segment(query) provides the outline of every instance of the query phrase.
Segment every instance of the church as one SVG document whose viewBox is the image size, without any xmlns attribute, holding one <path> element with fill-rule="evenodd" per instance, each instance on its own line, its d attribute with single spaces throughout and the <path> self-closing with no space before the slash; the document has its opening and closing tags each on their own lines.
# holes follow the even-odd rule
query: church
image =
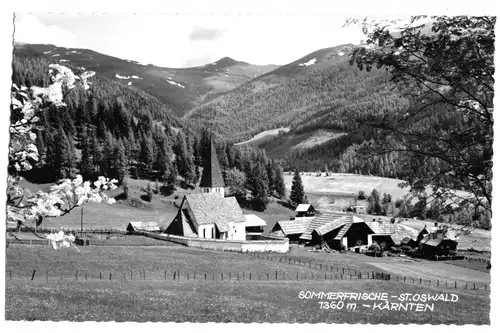
<svg viewBox="0 0 500 333">
<path fill-rule="evenodd" d="M 225 197 L 224 192 L 225 184 L 212 140 L 210 139 L 209 147 L 210 151 L 204 162 L 202 175 L 200 183 L 200 193 L 187 194 L 183 198 L 177 214 L 174 219 L 165 231 L 168 234 L 176 235 L 195 238 L 233 240 L 246 240 L 246 219 L 235 197 Z"/>
</svg>

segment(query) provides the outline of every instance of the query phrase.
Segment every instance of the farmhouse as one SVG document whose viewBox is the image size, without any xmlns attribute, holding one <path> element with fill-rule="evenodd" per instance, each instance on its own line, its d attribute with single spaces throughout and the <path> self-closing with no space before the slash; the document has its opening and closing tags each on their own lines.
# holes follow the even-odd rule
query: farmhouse
<svg viewBox="0 0 500 333">
<path fill-rule="evenodd" d="M 297 218 L 298 217 L 310 217 L 315 215 L 315 211 L 314 207 L 310 204 L 299 204 L 295 210 Z"/>
<path fill-rule="evenodd" d="M 406 242 L 411 241 L 415 242 L 418 235 L 418 231 L 407 226 L 379 221 L 367 222 L 355 215 L 351 214 L 330 213 L 326 213 L 317 217 L 309 223 L 304 232 L 300 237 L 301 240 L 308 240 L 310 245 L 316 245 L 320 244 L 335 249 L 341 249 L 343 248 L 358 252 L 366 248 L 373 243 L 377 243 L 386 248 Z"/>
<path fill-rule="evenodd" d="M 157 222 L 131 222 L 127 225 L 126 230 L 128 232 L 142 231 L 155 232 L 159 232 L 160 228 Z"/>
<path fill-rule="evenodd" d="M 245 231 L 248 239 L 248 236 L 257 236 L 262 235 L 263 231 L 264 233 L 264 227 L 268 225 L 265 221 L 254 214 L 246 214 L 244 215 L 245 219 Z"/>
<path fill-rule="evenodd" d="M 287 237 L 290 241 L 294 242 L 298 242 L 301 235 L 305 232 L 307 227 L 310 222 L 315 217 L 304 217 L 302 218 L 297 218 L 293 220 L 278 221 L 273 228 L 271 232 L 272 235 L 280 237 Z"/>
<path fill-rule="evenodd" d="M 450 254 L 450 252 L 456 251 L 458 243 L 458 238 L 453 231 L 441 228 L 431 228 L 426 227 L 418 234 L 419 240 L 419 248 L 424 255 L 434 256 L 432 255 L 443 255 Z"/>
</svg>

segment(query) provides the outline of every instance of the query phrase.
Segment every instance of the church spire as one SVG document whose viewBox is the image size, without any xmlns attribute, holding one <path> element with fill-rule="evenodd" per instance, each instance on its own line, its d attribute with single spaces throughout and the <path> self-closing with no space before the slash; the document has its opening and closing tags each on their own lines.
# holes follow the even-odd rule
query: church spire
<svg viewBox="0 0 500 333">
<path fill-rule="evenodd" d="M 224 197 L 224 187 L 225 185 L 217 156 L 215 148 L 212 141 L 212 136 L 210 136 L 208 149 L 210 150 L 205 156 L 203 167 L 203 171 L 200 183 L 200 187 L 204 193 L 212 192 L 216 192 L 221 193 Z"/>
</svg>

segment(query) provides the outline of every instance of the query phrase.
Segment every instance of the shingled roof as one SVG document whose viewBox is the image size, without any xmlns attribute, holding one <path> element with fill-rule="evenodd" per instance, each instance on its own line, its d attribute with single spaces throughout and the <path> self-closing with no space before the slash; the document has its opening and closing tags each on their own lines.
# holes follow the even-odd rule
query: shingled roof
<svg viewBox="0 0 500 333">
<path fill-rule="evenodd" d="M 203 166 L 203 171 L 200 183 L 200 187 L 206 187 L 210 188 L 219 187 L 224 187 L 225 185 L 220 168 L 219 161 L 218 162 L 216 151 L 212 142 L 212 139 L 210 138 L 209 146 L 210 152 L 206 156 Z"/>
<path fill-rule="evenodd" d="M 277 221 L 277 225 L 278 224 L 285 235 L 292 235 L 301 234 L 305 231 L 310 219 L 306 218 L 298 218 L 294 220 Z"/>
<path fill-rule="evenodd" d="M 343 227 L 346 223 L 346 216 L 343 216 L 339 218 L 333 218 L 329 221 L 319 227 L 315 229 L 315 230 L 317 234 L 322 236 L 338 228 Z"/>
<path fill-rule="evenodd" d="M 363 220 L 351 214 L 337 213 L 325 213 L 313 218 L 312 219 L 304 232 L 300 237 L 300 239 L 305 240 L 312 240 L 312 232 L 323 225 L 328 223 L 332 221 L 332 220 L 336 220 L 342 217 L 346 217 L 344 223 L 356 223 L 363 222 Z"/>
<path fill-rule="evenodd" d="M 222 198 L 218 193 L 195 193 L 193 194 L 187 194 L 185 198 L 194 215 L 195 221 L 198 225 L 209 224 L 215 224 L 220 231 L 222 232 L 229 231 L 229 222 L 241 223 L 245 223 L 246 220 L 240 207 L 234 197 Z"/>
</svg>

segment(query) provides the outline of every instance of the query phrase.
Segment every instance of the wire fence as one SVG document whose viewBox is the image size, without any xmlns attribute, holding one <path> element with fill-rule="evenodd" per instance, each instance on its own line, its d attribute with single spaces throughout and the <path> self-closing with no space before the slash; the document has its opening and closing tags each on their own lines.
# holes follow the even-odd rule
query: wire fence
<svg viewBox="0 0 500 333">
<path fill-rule="evenodd" d="M 345 280 L 380 280 L 426 286 L 431 286 L 450 289 L 459 289 L 483 291 L 491 291 L 488 283 L 447 280 L 443 281 L 404 276 L 394 276 L 390 274 L 379 272 L 360 272 L 356 275 L 337 273 L 300 272 L 292 273 L 278 270 L 266 272 L 238 271 L 234 272 L 213 271 L 209 272 L 172 270 L 156 271 L 136 270 L 116 271 L 84 271 L 64 272 L 45 270 L 39 270 L 23 271 L 8 269 L 6 279 L 10 281 L 14 280 L 46 282 L 57 281 L 172 281 L 276 281 L 322 281 Z"/>
<path fill-rule="evenodd" d="M 271 261 L 275 261 L 285 263 L 302 266 L 325 271 L 334 272 L 338 275 L 347 276 L 352 280 L 351 276 L 355 276 L 355 279 L 372 279 L 387 280 L 406 283 L 448 288 L 474 290 L 479 290 L 490 291 L 490 283 L 483 282 L 469 281 L 446 280 L 432 279 L 426 279 L 421 277 L 411 276 L 407 276 L 396 274 L 393 275 L 375 271 L 363 272 L 358 269 L 356 269 L 339 265 L 334 265 L 323 263 L 318 263 L 314 261 L 290 256 L 280 256 L 270 255 L 266 253 L 260 253 L 252 252 L 246 254 L 259 258 Z"/>
</svg>

